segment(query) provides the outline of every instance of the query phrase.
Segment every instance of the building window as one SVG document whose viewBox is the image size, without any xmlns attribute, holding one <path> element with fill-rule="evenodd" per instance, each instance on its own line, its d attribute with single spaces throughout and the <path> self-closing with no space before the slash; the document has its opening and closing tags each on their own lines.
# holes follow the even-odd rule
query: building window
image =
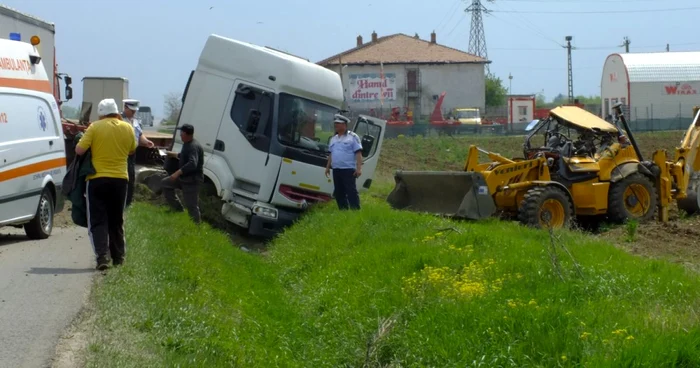
<svg viewBox="0 0 700 368">
<path fill-rule="evenodd" d="M 611 114 L 610 101 L 608 98 L 605 98 L 604 101 L 604 114 L 603 118 L 606 119 L 607 119 L 610 114 Z"/>
<path fill-rule="evenodd" d="M 520 106 L 519 105 L 518 110 L 519 115 L 527 115 L 527 106 Z"/>
<path fill-rule="evenodd" d="M 414 69 L 407 71 L 407 91 L 410 92 L 414 92 L 418 91 L 418 70 Z"/>
</svg>

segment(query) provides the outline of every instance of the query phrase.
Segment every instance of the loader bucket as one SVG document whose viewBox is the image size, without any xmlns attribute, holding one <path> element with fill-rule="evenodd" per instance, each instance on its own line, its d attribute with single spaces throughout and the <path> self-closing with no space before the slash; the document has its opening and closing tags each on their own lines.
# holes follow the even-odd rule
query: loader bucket
<svg viewBox="0 0 700 368">
<path fill-rule="evenodd" d="M 396 186 L 386 199 L 392 208 L 396 209 L 431 213 L 453 217 L 477 220 L 489 217 L 496 211 L 495 204 L 486 184 L 484 177 L 481 173 L 471 172 L 421 171 L 407 172 L 397 171 L 395 175 Z"/>
</svg>

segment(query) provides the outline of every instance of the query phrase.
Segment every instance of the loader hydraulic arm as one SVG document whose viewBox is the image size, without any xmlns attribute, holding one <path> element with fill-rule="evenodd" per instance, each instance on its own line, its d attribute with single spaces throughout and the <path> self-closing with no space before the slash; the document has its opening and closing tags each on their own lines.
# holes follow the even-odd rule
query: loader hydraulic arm
<svg viewBox="0 0 700 368">
<path fill-rule="evenodd" d="M 516 162 L 499 154 L 491 152 L 481 149 L 474 145 L 471 145 L 469 149 L 467 158 L 464 167 L 464 171 L 479 171 L 476 169 L 480 166 L 484 166 L 479 164 L 479 153 L 486 154 L 493 162 L 497 162 L 501 164 L 510 164 Z M 488 164 L 485 165 L 488 166 Z"/>
</svg>

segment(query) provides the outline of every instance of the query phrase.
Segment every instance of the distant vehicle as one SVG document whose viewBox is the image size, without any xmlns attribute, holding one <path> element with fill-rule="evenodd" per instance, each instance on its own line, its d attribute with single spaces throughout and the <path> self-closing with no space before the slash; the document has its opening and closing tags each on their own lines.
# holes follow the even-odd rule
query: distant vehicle
<svg viewBox="0 0 700 368">
<path fill-rule="evenodd" d="M 27 236 L 32 239 L 47 239 L 51 234 L 54 223 L 54 214 L 61 211 L 64 206 L 60 188 L 66 173 L 66 154 L 59 106 L 53 94 L 52 86 L 36 47 L 26 42 L 0 39 L 0 58 L 8 67 L 0 68 L 0 227 L 6 226 L 23 227 Z"/>
<path fill-rule="evenodd" d="M 151 109 L 149 106 L 140 106 L 138 111 L 136 115 L 136 117 L 139 121 L 141 125 L 141 126 L 145 126 L 152 127 L 154 124 L 154 118 L 152 114 Z"/>
<path fill-rule="evenodd" d="M 480 112 L 478 108 L 457 108 L 453 110 L 454 117 L 462 124 L 467 125 L 480 125 L 481 121 Z"/>
<path fill-rule="evenodd" d="M 129 98 L 128 88 L 129 84 L 128 79 L 123 77 L 84 77 L 82 81 L 83 83 L 83 101 L 81 109 L 81 123 L 93 122 L 98 120 L 97 107 L 100 101 L 106 98 L 113 98 L 121 110 L 123 107 L 123 100 Z"/>
</svg>

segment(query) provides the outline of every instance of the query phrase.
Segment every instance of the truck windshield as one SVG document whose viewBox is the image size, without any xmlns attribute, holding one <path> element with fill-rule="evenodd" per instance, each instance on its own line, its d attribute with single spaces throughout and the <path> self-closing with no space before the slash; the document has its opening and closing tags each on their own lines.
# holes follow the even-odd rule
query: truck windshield
<svg viewBox="0 0 700 368">
<path fill-rule="evenodd" d="M 292 95 L 281 93 L 279 103 L 278 134 L 278 140 L 282 143 L 287 145 L 319 152 L 328 152 L 328 147 L 326 143 L 329 137 L 334 134 L 333 119 L 338 110 L 337 108 Z"/>
<path fill-rule="evenodd" d="M 457 111 L 457 118 L 461 119 L 465 119 L 478 118 L 479 116 L 479 112 L 475 110 L 466 110 L 464 111 Z"/>
</svg>

